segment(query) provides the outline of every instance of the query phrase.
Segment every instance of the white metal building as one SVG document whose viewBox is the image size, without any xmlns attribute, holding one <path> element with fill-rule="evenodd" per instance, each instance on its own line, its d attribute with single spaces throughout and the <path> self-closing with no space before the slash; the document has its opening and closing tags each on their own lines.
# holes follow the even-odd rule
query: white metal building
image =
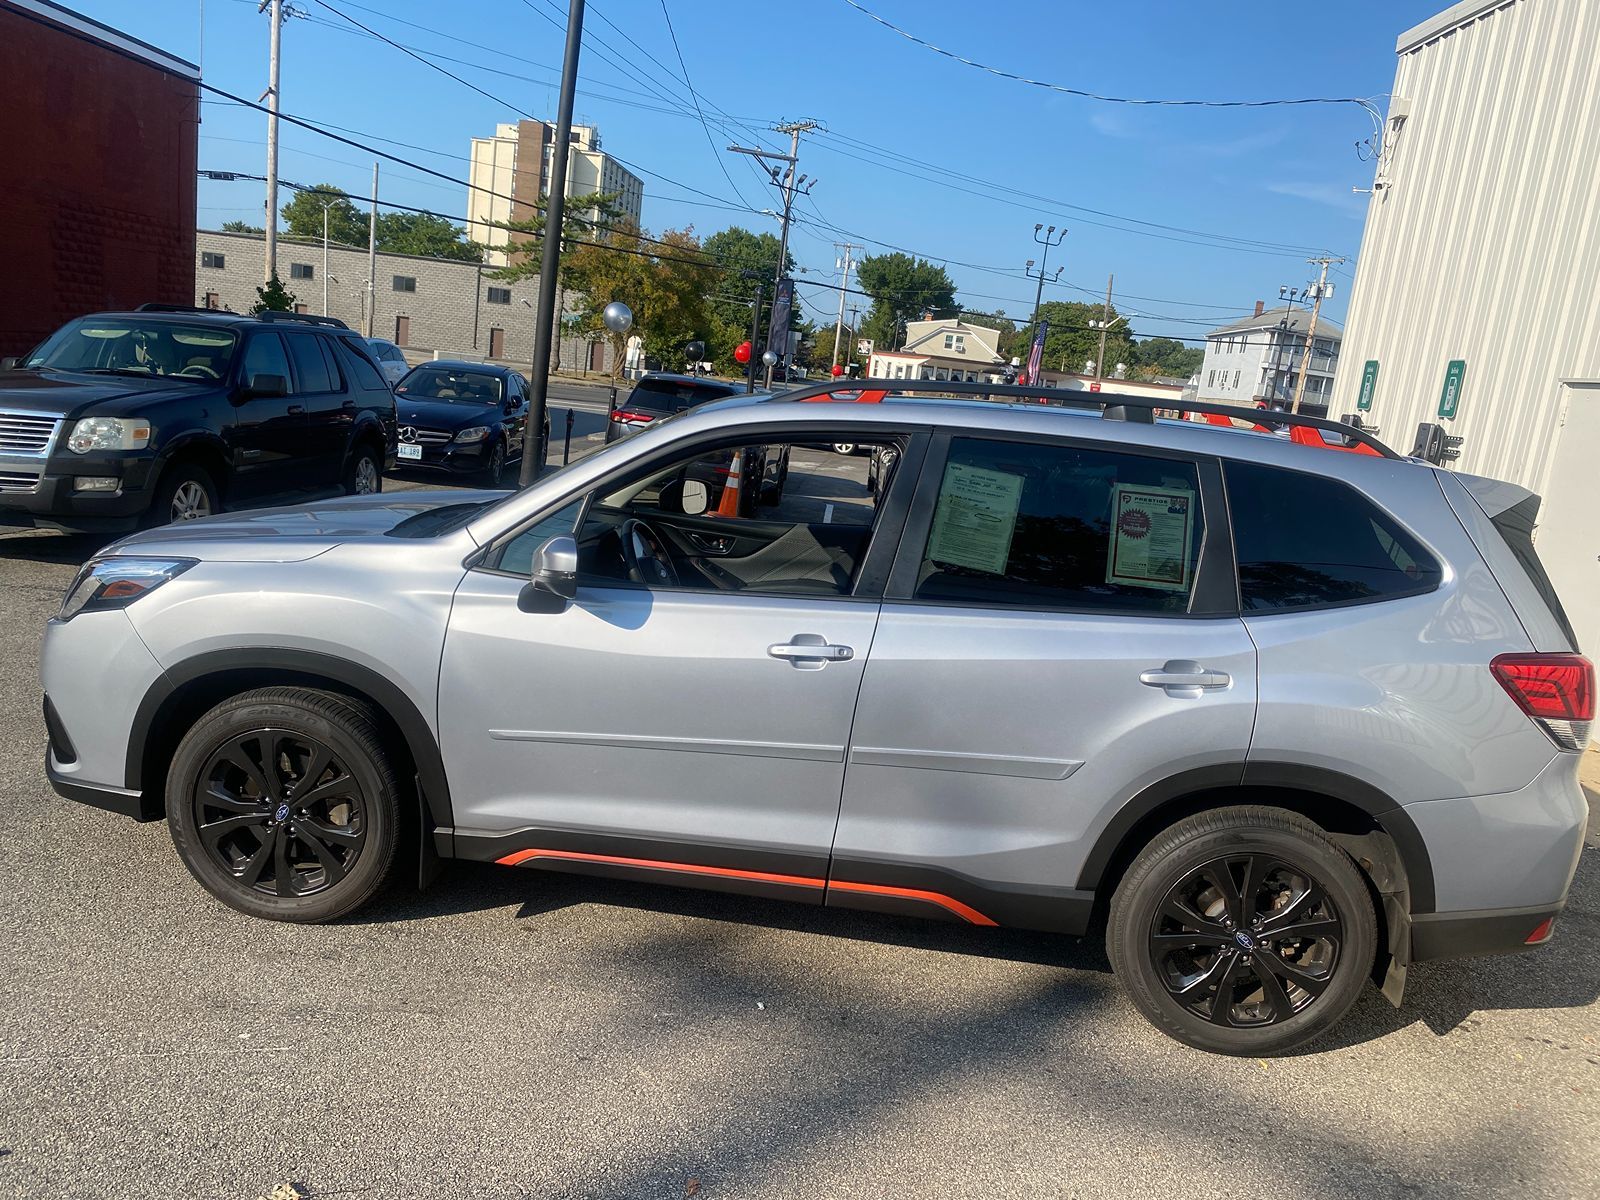
<svg viewBox="0 0 1600 1200">
<path fill-rule="evenodd" d="M 1464 0 L 1399 37 L 1398 66 L 1348 316 L 1331 413 L 1361 412 L 1392 446 L 1409 450 L 1419 422 L 1435 422 L 1463 441 L 1455 468 L 1517 482 L 1543 495 L 1537 547 L 1588 653 L 1600 650 L 1600 378 L 1600 3 L 1595 0 Z"/>
</svg>

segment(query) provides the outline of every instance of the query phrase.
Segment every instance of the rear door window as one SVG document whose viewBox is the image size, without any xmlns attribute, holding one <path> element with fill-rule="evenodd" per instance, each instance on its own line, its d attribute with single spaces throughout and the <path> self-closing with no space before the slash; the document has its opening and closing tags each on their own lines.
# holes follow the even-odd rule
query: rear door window
<svg viewBox="0 0 1600 1200">
<path fill-rule="evenodd" d="M 914 592 L 916 599 L 1110 612 L 1186 613 L 1194 591 L 1204 526 L 1197 466 L 1193 462 L 1060 444 L 953 439 Z"/>
<path fill-rule="evenodd" d="M 337 386 L 318 345 L 319 338 L 312 334 L 290 333 L 284 335 L 295 371 L 295 390 L 302 394 L 321 394 L 337 390 Z"/>
<path fill-rule="evenodd" d="M 1440 565 L 1399 522 L 1349 485 L 1323 476 L 1241 462 L 1226 463 L 1225 476 L 1233 525 L 1242 609 L 1251 613 L 1310 609 L 1371 602 L 1423 593 L 1437 587 L 1443 575 Z"/>
</svg>

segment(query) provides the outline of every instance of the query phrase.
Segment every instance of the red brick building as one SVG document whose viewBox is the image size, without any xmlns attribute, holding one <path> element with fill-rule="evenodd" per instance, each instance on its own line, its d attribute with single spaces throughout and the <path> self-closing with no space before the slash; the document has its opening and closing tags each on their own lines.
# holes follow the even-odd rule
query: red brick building
<svg viewBox="0 0 1600 1200">
<path fill-rule="evenodd" d="M 195 66 L 46 0 L 0 0 L 0 305 L 0 356 L 22 353 L 70 318 L 95 310 L 131 307 L 146 301 L 193 304 L 199 73 Z"/>
</svg>

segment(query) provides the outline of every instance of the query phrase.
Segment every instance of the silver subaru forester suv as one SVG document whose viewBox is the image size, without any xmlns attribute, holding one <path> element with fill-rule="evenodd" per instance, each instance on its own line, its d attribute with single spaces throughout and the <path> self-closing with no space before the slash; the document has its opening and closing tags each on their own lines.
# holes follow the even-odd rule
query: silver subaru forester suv
<svg viewBox="0 0 1600 1200">
<path fill-rule="evenodd" d="M 1532 549 L 1533 495 L 1396 455 L 1358 429 L 1285 417 L 1278 435 L 1159 417 L 1150 402 L 1106 396 L 1067 406 L 1014 387 L 872 381 L 871 390 L 728 399 L 673 417 L 514 494 L 389 494 L 199 520 L 126 538 L 83 567 L 43 641 L 49 778 L 59 793 L 145 821 L 166 817 L 179 855 L 205 890 L 254 917 L 315 923 L 350 913 L 401 871 L 427 882 L 442 857 L 685 884 L 799 901 L 1080 935 L 1103 928 L 1111 962 L 1141 1011 L 1190 1046 L 1232 1054 L 1279 1054 L 1329 1030 L 1372 979 L 1398 1004 L 1410 963 L 1532 947 L 1549 940 L 1582 848 L 1587 809 L 1576 775 L 1594 706 L 1594 679 Z M 740 504 L 741 462 L 782 459 L 783 479 L 763 479 L 760 505 Z M 828 447 L 871 447 L 876 470 Z"/>
</svg>

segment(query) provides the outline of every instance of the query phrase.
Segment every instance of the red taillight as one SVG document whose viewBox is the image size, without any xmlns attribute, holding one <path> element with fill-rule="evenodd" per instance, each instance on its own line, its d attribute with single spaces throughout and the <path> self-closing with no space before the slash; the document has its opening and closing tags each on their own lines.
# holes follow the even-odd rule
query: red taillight
<svg viewBox="0 0 1600 1200">
<path fill-rule="evenodd" d="M 1491 664 L 1491 671 L 1510 696 L 1526 714 L 1537 722 L 1562 750 L 1579 751 L 1587 744 L 1595 707 L 1595 682 L 1593 665 L 1579 654 L 1507 654 L 1496 657 Z"/>
<path fill-rule="evenodd" d="M 1594 717 L 1594 672 L 1591 663 L 1583 656 L 1571 654 L 1503 654 L 1491 662 L 1492 673 L 1528 716 L 1547 720 L 1592 721 Z"/>
<path fill-rule="evenodd" d="M 1537 925 L 1525 940 L 1525 945 L 1536 945 L 1549 939 L 1553 935 L 1554 916 L 1545 919 Z"/>
<path fill-rule="evenodd" d="M 654 420 L 654 415 L 619 409 L 613 409 L 610 414 L 610 419 L 614 421 L 632 423 L 648 423 Z"/>
</svg>

